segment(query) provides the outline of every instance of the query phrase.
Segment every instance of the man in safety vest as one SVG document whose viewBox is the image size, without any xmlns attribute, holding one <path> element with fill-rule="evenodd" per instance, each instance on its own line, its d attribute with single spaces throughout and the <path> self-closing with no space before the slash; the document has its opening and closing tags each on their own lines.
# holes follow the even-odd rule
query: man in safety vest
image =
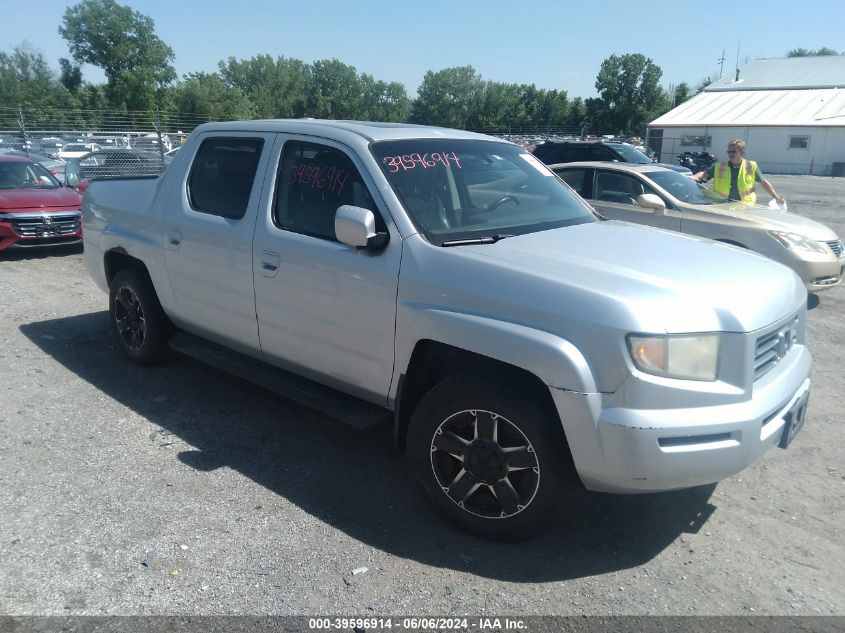
<svg viewBox="0 0 845 633">
<path fill-rule="evenodd" d="M 704 182 L 713 178 L 714 192 L 730 200 L 740 201 L 746 204 L 754 204 L 756 200 L 756 194 L 754 190 L 755 182 L 759 182 L 763 187 L 781 206 L 785 200 L 777 194 L 769 181 L 764 178 L 756 162 L 744 159 L 746 143 L 740 139 L 736 139 L 729 142 L 728 149 L 729 160 L 721 163 L 715 163 L 706 170 L 697 173 L 692 176 L 695 181 Z"/>
</svg>

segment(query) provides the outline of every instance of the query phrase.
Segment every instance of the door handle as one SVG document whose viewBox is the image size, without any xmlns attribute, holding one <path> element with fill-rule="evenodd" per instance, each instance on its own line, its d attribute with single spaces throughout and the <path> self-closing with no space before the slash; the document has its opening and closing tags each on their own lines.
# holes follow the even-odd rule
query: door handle
<svg viewBox="0 0 845 633">
<path fill-rule="evenodd" d="M 167 239 L 168 247 L 172 250 L 178 250 L 178 248 L 181 244 L 182 239 L 182 235 L 181 230 L 177 229 L 169 229 Z"/>
<path fill-rule="evenodd" d="M 263 251 L 261 254 L 261 263 L 262 275 L 266 277 L 275 277 L 278 272 L 280 264 L 280 255 L 276 253 L 268 251 Z"/>
</svg>

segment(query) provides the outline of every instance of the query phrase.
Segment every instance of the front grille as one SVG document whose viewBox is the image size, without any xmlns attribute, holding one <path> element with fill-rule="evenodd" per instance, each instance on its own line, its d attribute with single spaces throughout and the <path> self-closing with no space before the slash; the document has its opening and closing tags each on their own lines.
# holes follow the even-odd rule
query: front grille
<svg viewBox="0 0 845 633">
<path fill-rule="evenodd" d="M 843 257 L 843 251 L 845 251 L 845 248 L 843 248 L 843 242 L 840 240 L 833 240 L 825 242 L 838 258 Z"/>
<path fill-rule="evenodd" d="M 80 214 L 68 214 L 46 215 L 15 217 L 7 217 L 14 231 L 24 238 L 43 238 L 69 236 L 78 231 L 80 224 Z"/>
<path fill-rule="evenodd" d="M 754 363 L 754 380 L 757 380 L 774 368 L 781 359 L 790 351 L 797 339 L 798 320 L 797 316 L 790 324 L 760 337 L 756 340 Z"/>
</svg>

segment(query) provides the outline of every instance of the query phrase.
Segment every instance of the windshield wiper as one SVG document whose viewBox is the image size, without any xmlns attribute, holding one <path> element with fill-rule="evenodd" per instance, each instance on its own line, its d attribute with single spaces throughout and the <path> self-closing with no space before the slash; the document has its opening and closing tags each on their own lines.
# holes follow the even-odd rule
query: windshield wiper
<svg viewBox="0 0 845 633">
<path fill-rule="evenodd" d="M 445 241 L 440 245 L 444 247 L 453 246 L 471 245 L 480 244 L 492 244 L 509 237 L 515 237 L 511 234 L 496 234 L 496 235 L 473 238 L 468 238 Z"/>
</svg>

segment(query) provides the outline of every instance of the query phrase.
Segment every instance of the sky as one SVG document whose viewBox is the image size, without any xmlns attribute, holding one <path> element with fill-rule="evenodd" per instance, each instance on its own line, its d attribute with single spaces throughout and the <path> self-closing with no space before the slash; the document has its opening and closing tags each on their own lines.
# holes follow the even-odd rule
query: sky
<svg viewBox="0 0 845 633">
<path fill-rule="evenodd" d="M 232 57 L 243 59 L 260 54 L 297 58 L 307 62 L 335 58 L 381 80 L 403 82 L 412 98 L 427 71 L 471 64 L 484 80 L 533 84 L 540 88 L 565 90 L 571 98 L 596 96 L 595 79 L 603 60 L 613 54 L 642 53 L 661 67 L 663 87 L 687 81 L 693 88 L 708 76 L 719 78 L 719 59 L 725 54 L 724 75 L 734 72 L 738 51 L 740 65 L 752 59 L 782 57 L 793 48 L 817 49 L 824 46 L 845 52 L 845 0 L 815 0 L 802 6 L 783 0 L 746 0 L 718 9 L 715 4 L 689 1 L 619 0 L 560 1 L 540 0 L 347 0 L 239 0 L 122 0 L 124 4 L 154 19 L 156 34 L 175 50 L 174 66 L 180 78 L 189 72 L 216 72 L 218 62 Z M 59 57 L 70 57 L 66 42 L 58 33 L 65 8 L 76 3 L 69 0 L 43 0 L 39 3 L 0 0 L 3 27 L 0 31 L 0 50 L 7 52 L 24 41 L 41 53 L 57 72 Z M 91 83 L 105 82 L 101 69 L 84 65 L 83 77 Z"/>
</svg>

